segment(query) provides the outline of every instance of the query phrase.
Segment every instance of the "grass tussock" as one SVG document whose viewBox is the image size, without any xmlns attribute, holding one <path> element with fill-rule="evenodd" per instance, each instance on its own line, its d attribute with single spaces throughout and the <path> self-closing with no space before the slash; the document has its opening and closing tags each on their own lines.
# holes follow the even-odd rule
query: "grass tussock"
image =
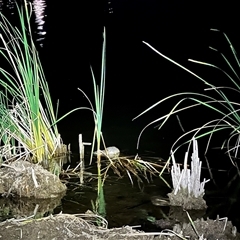
<svg viewBox="0 0 240 240">
<path fill-rule="evenodd" d="M 22 158 L 23 156 L 34 162 L 44 163 L 48 168 L 52 163 L 50 161 L 56 157 L 65 156 L 67 152 L 67 147 L 63 143 L 56 124 L 57 118 L 57 113 L 54 109 L 49 89 L 37 50 L 34 44 L 30 24 L 30 19 L 32 10 L 31 5 L 25 1 L 22 7 L 17 6 L 20 24 L 17 28 L 0 12 L 0 36 L 1 44 L 0 53 L 1 61 L 6 68 L 1 65 L 0 70 L 0 135 L 1 149 L 0 158 L 4 160 L 11 158 Z"/>
</svg>

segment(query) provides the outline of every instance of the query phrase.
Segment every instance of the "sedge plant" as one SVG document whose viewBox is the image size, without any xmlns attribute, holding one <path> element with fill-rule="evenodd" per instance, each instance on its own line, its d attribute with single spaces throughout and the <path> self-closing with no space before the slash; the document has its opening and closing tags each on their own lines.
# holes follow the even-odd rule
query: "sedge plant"
<svg viewBox="0 0 240 240">
<path fill-rule="evenodd" d="M 228 78 L 233 85 L 232 87 L 215 86 L 208 81 L 171 59 L 160 52 L 148 43 L 143 41 L 143 43 L 159 55 L 186 71 L 201 81 L 208 86 L 204 91 L 213 92 L 214 90 L 214 95 L 198 93 L 199 92 L 183 92 L 172 95 L 162 99 L 138 115 L 134 120 L 160 104 L 174 98 L 180 98 L 170 111 L 169 113 L 156 119 L 143 128 L 139 136 L 137 145 L 138 145 L 142 134 L 147 127 L 160 121 L 159 129 L 161 129 L 170 117 L 180 112 L 185 111 L 198 106 L 204 106 L 218 114 L 219 117 L 207 122 L 203 125 L 185 133 L 176 140 L 171 149 L 172 155 L 182 145 L 190 142 L 192 138 L 198 139 L 207 136 L 208 138 L 205 154 L 208 150 L 213 136 L 216 132 L 228 130 L 228 136 L 222 141 L 221 149 L 227 148 L 226 149 L 232 164 L 236 166 L 236 160 L 239 156 L 239 152 L 238 150 L 240 142 L 240 104 L 230 99 L 235 94 L 240 92 L 240 77 L 228 58 L 221 52 L 214 48 L 210 47 L 210 49 L 220 54 L 220 55 L 224 60 L 230 71 L 226 71 L 219 67 L 213 64 L 189 59 L 189 61 L 217 69 L 219 71 Z M 230 47 L 232 55 L 236 62 L 237 67 L 240 68 L 240 62 L 237 56 L 237 53 L 229 39 L 225 33 L 222 33 Z M 190 139 L 181 144 L 178 144 L 180 139 L 186 136 L 188 136 L 191 135 Z M 192 101 L 193 103 L 183 107 L 180 107 L 184 101 Z M 219 32 L 219 30 L 211 29 L 212 31 Z M 227 95 L 228 91 L 231 95 Z M 188 147 L 189 149 L 190 143 Z"/>
<path fill-rule="evenodd" d="M 104 217 L 106 216 L 106 209 L 105 204 L 104 193 L 103 189 L 104 181 L 102 178 L 101 171 L 101 153 L 100 148 L 101 150 L 102 132 L 103 108 L 104 106 L 105 87 L 106 65 L 106 32 L 104 27 L 103 40 L 102 55 L 101 76 L 100 86 L 97 85 L 96 82 L 93 72 L 92 68 L 91 70 L 93 79 L 94 88 L 95 104 L 95 116 L 94 120 L 95 122 L 94 139 L 96 140 L 97 158 L 98 183 L 98 188 L 96 204 L 96 209 L 99 214 Z M 93 147 L 94 149 L 94 145 L 93 143 Z"/>
<path fill-rule="evenodd" d="M 94 211 L 103 217 L 107 216 L 106 215 L 106 211 L 104 194 L 104 190 L 103 188 L 104 184 L 104 180 L 102 176 L 101 161 L 101 143 L 103 143 L 106 149 L 103 138 L 102 132 L 103 110 L 104 105 L 105 87 L 106 64 L 106 31 L 104 27 L 103 37 L 102 56 L 101 70 L 100 87 L 97 83 L 92 67 L 90 67 L 93 81 L 94 93 L 95 103 L 95 107 L 87 96 L 82 90 L 78 88 L 84 95 L 87 99 L 89 103 L 91 108 L 84 108 L 93 112 L 94 122 L 95 125 L 92 146 L 92 150 L 90 160 L 91 165 L 94 149 L 96 144 L 97 167 L 98 186 L 97 189 L 97 198 L 94 204 L 92 201 L 92 206 Z"/>
<path fill-rule="evenodd" d="M 106 31 L 104 27 L 103 37 L 102 54 L 101 72 L 100 87 L 97 83 L 92 67 L 90 66 L 93 82 L 94 92 L 95 108 L 94 106 L 89 98 L 83 90 L 79 88 L 78 89 L 86 98 L 90 106 L 90 107 L 77 108 L 80 109 L 90 110 L 93 114 L 94 122 L 95 128 L 94 126 L 94 131 L 92 145 L 92 149 L 90 159 L 90 163 L 91 165 L 95 147 L 96 145 L 97 167 L 97 177 L 98 181 L 97 188 L 97 197 L 95 203 L 92 200 L 92 205 L 93 211 L 103 217 L 107 216 L 106 215 L 106 210 L 104 194 L 104 182 L 105 178 L 102 174 L 101 161 L 102 154 L 101 147 L 102 142 L 105 148 L 106 148 L 104 141 L 102 132 L 103 110 L 104 105 L 105 87 L 106 63 Z M 76 108 L 70 112 L 77 110 Z M 62 119 L 60 118 L 58 121 Z"/>
<path fill-rule="evenodd" d="M 14 27 L 2 13 L 0 13 L 0 31 L 1 49 L 0 47 L 1 62 L 5 61 L 8 66 L 7 68 L 0 66 L 0 87 L 2 91 L 0 91 L 0 141 L 4 146 L 8 145 L 13 146 L 15 158 L 24 154 L 32 159 L 29 159 L 36 163 L 40 163 L 53 172 L 56 170 L 58 175 L 59 171 L 59 165 L 58 169 L 55 168 L 52 160 L 56 157 L 66 154 L 67 150 L 65 145 L 63 145 L 56 123 L 56 115 L 53 106 L 48 85 L 43 71 L 38 53 L 33 41 L 30 24 L 31 10 L 31 4 L 28 5 L 25 0 L 22 7 L 17 6 L 20 23 L 19 28 Z M 3 151 L 0 157 L 7 158 Z"/>
</svg>

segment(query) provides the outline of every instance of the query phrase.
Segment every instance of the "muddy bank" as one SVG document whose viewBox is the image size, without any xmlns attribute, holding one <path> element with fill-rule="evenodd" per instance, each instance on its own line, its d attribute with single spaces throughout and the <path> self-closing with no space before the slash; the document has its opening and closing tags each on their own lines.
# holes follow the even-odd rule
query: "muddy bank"
<svg viewBox="0 0 240 240">
<path fill-rule="evenodd" d="M 102 219 L 94 219 L 94 217 L 88 216 L 86 220 L 79 215 L 59 214 L 57 215 L 39 219 L 25 219 L 19 220 L 13 219 L 0 223 L 0 238 L 3 239 L 13 240 L 20 239 L 30 240 L 35 239 L 56 240 L 79 239 L 85 240 L 94 239 L 124 239 L 128 240 L 133 239 L 148 240 L 152 239 L 156 240 L 161 239 L 167 240 L 168 239 L 179 240 L 180 238 L 173 233 L 173 231 L 180 236 L 185 237 L 188 239 L 200 239 L 201 236 L 209 240 L 235 240 L 240 239 L 240 234 L 236 232 L 236 228 L 231 223 L 226 220 L 198 220 L 194 221 L 195 231 L 190 223 L 182 225 L 178 224 L 175 225 L 172 231 L 166 230 L 153 233 L 148 233 L 136 230 L 131 227 L 127 226 L 119 228 L 108 229 L 106 226 L 102 227 L 98 227 L 91 222 L 94 221 L 99 221 Z"/>
<path fill-rule="evenodd" d="M 2 167 L 0 169 L 0 194 L 7 197 L 12 195 L 15 196 L 30 198 L 32 197 L 36 199 L 44 199 L 55 198 L 59 197 L 59 195 L 63 196 L 67 188 L 60 180 L 57 176 L 44 169 L 43 167 L 37 164 L 33 164 L 27 161 L 19 160 L 13 162 L 9 164 L 2 164 Z"/>
</svg>

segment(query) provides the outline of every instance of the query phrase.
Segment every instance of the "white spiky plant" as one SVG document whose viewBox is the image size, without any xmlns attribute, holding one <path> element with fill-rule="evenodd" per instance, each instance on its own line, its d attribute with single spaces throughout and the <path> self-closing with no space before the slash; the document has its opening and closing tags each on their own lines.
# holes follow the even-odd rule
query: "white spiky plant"
<svg viewBox="0 0 240 240">
<path fill-rule="evenodd" d="M 198 148 L 197 139 L 192 139 L 193 147 L 193 153 L 191 159 L 191 168 L 189 169 L 187 164 L 188 158 L 188 152 L 186 152 L 184 162 L 183 168 L 181 171 L 180 164 L 176 164 L 175 158 L 172 152 L 172 163 L 171 174 L 173 186 L 173 191 L 169 195 L 170 200 L 170 204 L 173 205 L 182 206 L 187 209 L 199 209 L 206 208 L 206 204 L 203 198 L 205 192 L 204 188 L 206 183 L 209 181 L 204 178 L 202 182 L 200 181 L 201 175 L 201 171 L 202 163 L 199 158 L 198 152 Z"/>
</svg>

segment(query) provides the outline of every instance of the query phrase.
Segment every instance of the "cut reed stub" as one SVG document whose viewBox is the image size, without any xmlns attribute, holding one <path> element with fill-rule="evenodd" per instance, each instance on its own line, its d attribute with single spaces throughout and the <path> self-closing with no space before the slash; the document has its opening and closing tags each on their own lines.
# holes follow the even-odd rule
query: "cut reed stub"
<svg viewBox="0 0 240 240">
<path fill-rule="evenodd" d="M 201 169 L 202 163 L 199 158 L 198 152 L 198 148 L 197 139 L 192 139 L 193 147 L 193 153 L 191 158 L 192 160 L 190 166 L 192 167 L 188 170 L 187 160 L 188 162 L 188 152 L 186 152 L 184 161 L 184 165 L 183 169 L 180 168 L 180 164 L 177 164 L 174 157 L 174 155 L 172 152 L 172 158 L 173 166 L 172 164 L 171 174 L 173 185 L 173 192 L 168 194 L 171 206 L 181 206 L 185 209 L 189 210 L 190 209 L 203 209 L 207 208 L 206 202 L 203 198 L 205 192 L 205 188 L 204 190 L 205 184 L 210 180 L 203 179 L 203 181 L 200 180 L 201 176 Z"/>
<path fill-rule="evenodd" d="M 96 157 L 98 154 L 99 153 L 101 157 L 103 157 L 113 159 L 118 158 L 120 154 L 120 150 L 116 147 L 114 146 L 110 146 L 112 147 L 108 147 L 104 150 L 95 151 L 94 154 Z"/>
</svg>

